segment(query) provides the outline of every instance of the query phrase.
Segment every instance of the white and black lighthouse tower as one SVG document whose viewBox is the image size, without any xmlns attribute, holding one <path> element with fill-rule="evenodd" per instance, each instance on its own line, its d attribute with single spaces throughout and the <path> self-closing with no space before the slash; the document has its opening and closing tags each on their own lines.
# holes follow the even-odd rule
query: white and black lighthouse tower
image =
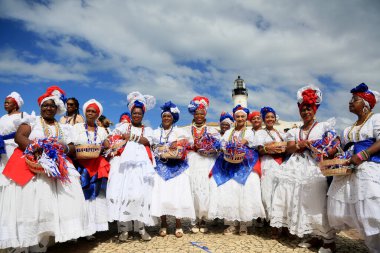
<svg viewBox="0 0 380 253">
<path fill-rule="evenodd" d="M 234 82 L 234 86 L 232 92 L 232 97 L 234 105 L 234 107 L 239 104 L 244 107 L 247 107 L 248 92 L 246 88 L 246 86 L 243 79 L 239 78 L 241 77 L 239 75 L 238 77 Z"/>
</svg>

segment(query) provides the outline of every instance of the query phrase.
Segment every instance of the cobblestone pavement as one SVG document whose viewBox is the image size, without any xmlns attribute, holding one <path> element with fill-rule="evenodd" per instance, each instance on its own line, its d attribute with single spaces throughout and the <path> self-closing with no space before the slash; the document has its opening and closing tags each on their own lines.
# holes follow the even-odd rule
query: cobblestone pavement
<svg viewBox="0 0 380 253">
<path fill-rule="evenodd" d="M 168 235 L 165 237 L 158 236 L 159 227 L 146 228 L 153 238 L 148 242 L 141 241 L 139 235 L 135 234 L 126 242 L 120 243 L 117 238 L 117 231 L 115 223 L 111 224 L 109 231 L 96 234 L 96 241 L 89 242 L 82 238 L 75 243 L 68 242 L 55 245 L 49 248 L 48 252 L 64 253 L 69 252 L 81 253 L 92 252 L 104 253 L 115 252 L 189 252 L 193 253 L 220 252 L 250 252 L 254 253 L 258 252 L 273 253 L 302 252 L 317 252 L 319 249 L 304 249 L 296 246 L 302 240 L 298 238 L 281 238 L 277 240 L 270 239 L 270 228 L 250 228 L 248 236 L 241 236 L 237 235 L 225 236 L 222 234 L 224 227 L 221 223 L 208 225 L 210 231 L 206 234 L 194 234 L 190 232 L 190 224 L 185 222 L 184 227 L 185 235 L 181 238 L 174 237 L 174 225 L 171 219 L 168 231 Z M 337 238 L 337 253 L 351 252 L 360 253 L 368 252 L 366 247 L 355 231 L 349 231 L 345 233 L 341 232 Z"/>
</svg>

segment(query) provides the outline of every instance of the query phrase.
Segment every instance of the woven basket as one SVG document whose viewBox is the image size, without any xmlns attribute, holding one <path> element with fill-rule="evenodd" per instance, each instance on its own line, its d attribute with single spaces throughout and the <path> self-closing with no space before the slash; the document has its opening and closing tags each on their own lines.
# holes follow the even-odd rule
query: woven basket
<svg viewBox="0 0 380 253">
<path fill-rule="evenodd" d="M 352 169 L 347 165 L 349 160 L 345 159 L 337 159 L 327 160 L 323 160 L 323 156 L 322 159 L 319 165 L 321 171 L 324 176 L 342 176 L 349 175 L 352 173 Z M 338 168 L 334 168 L 335 166 L 339 166 Z"/>
<path fill-rule="evenodd" d="M 25 158 L 25 161 L 29 168 L 33 173 L 44 174 L 45 172 L 44 168 L 37 162 L 31 161 L 29 159 Z"/>
<path fill-rule="evenodd" d="M 100 145 L 90 144 L 83 144 L 81 145 L 76 145 L 75 147 L 76 155 L 77 159 L 91 159 L 99 157 L 101 151 L 101 147 Z"/>
<path fill-rule="evenodd" d="M 218 152 L 214 149 L 208 150 L 202 149 L 198 149 L 197 152 L 199 154 L 206 157 L 212 157 L 216 155 L 217 153 Z"/>
<path fill-rule="evenodd" d="M 281 148 L 282 153 L 284 153 L 286 151 L 287 143 L 288 142 L 273 142 L 265 144 L 266 149 L 268 147 L 272 147 Z"/>
<path fill-rule="evenodd" d="M 167 146 L 158 146 L 157 148 L 161 158 L 164 159 L 182 159 L 183 155 L 185 151 L 185 148 L 180 146 L 177 146 L 177 148 L 172 149 Z"/>
<path fill-rule="evenodd" d="M 224 152 L 224 160 L 230 163 L 238 164 L 239 163 L 243 162 L 245 156 L 245 152 L 241 153 L 235 153 L 231 154 L 226 152 Z"/>
</svg>

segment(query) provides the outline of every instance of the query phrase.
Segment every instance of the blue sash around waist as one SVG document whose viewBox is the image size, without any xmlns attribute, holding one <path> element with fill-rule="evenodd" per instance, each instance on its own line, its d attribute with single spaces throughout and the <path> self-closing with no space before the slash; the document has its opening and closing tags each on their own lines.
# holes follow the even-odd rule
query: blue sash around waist
<svg viewBox="0 0 380 253">
<path fill-rule="evenodd" d="M 12 133 L 5 135 L 0 135 L 0 154 L 4 154 L 6 153 L 5 146 L 5 142 L 3 141 L 10 139 L 14 139 L 15 135 L 16 132 L 12 132 Z"/>
<path fill-rule="evenodd" d="M 156 165 L 155 170 L 159 176 L 165 180 L 166 181 L 175 177 L 179 175 L 185 171 L 189 166 L 187 160 L 173 159 L 169 159 L 165 162 L 161 161 L 160 159 L 156 158 Z"/>
<path fill-rule="evenodd" d="M 106 191 L 108 178 L 98 178 L 98 173 L 91 177 L 90 176 L 87 170 L 83 166 L 79 165 L 78 164 L 77 169 L 81 176 L 80 177 L 81 184 L 84 195 L 86 200 L 94 200 L 99 194 L 101 190 L 102 190 Z"/>
<path fill-rule="evenodd" d="M 240 184 L 245 185 L 246 181 L 247 181 L 248 177 L 252 171 L 254 166 L 259 158 L 259 154 L 255 149 L 251 148 L 246 148 L 246 154 L 244 159 L 242 163 L 236 164 L 230 163 L 224 160 L 224 154 L 219 155 L 212 169 L 212 176 L 218 186 L 222 185 L 231 179 L 233 179 Z"/>
</svg>

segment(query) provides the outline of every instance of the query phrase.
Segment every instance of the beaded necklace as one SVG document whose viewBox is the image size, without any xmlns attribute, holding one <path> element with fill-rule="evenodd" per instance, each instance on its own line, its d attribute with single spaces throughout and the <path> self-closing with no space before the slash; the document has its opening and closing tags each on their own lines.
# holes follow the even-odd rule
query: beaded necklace
<svg viewBox="0 0 380 253">
<path fill-rule="evenodd" d="M 204 136 L 207 132 L 207 126 L 205 124 L 200 127 L 196 127 L 195 124 L 193 124 L 191 130 L 192 136 L 194 137 L 195 141 L 201 139 L 203 135 Z M 198 133 L 198 129 L 201 129 L 200 133 L 199 131 Z"/>
<path fill-rule="evenodd" d="M 88 130 L 88 125 L 86 122 L 84 125 L 85 127 L 87 139 L 88 144 L 96 144 L 97 134 L 98 127 L 95 123 L 94 137 L 92 143 L 90 140 Z"/>
<path fill-rule="evenodd" d="M 267 128 L 265 128 L 265 130 L 274 142 L 275 141 L 277 140 L 275 138 Z M 284 141 L 280 134 L 279 133 L 274 127 L 273 129 L 276 133 L 278 137 L 279 137 L 282 142 Z"/>
<path fill-rule="evenodd" d="M 374 113 L 370 112 L 365 119 L 363 123 L 359 125 L 359 129 L 357 131 L 355 135 L 356 140 L 359 140 L 360 136 L 359 137 L 360 131 L 363 126 L 373 114 Z M 348 133 L 348 138 L 349 142 L 353 142 L 354 140 L 353 136 L 354 137 L 352 132 L 355 126 L 357 126 L 357 122 L 359 121 L 356 121 L 350 129 Z"/>
<path fill-rule="evenodd" d="M 167 144 L 169 139 L 170 133 L 171 135 L 173 128 L 173 124 L 170 129 L 170 130 L 166 136 L 166 137 L 163 138 L 165 142 L 163 142 L 161 141 L 164 133 L 164 130 L 162 126 L 161 130 L 160 139 L 160 144 L 164 144 L 163 143 Z"/>
<path fill-rule="evenodd" d="M 40 117 L 40 121 L 43 129 L 44 135 L 46 138 L 50 137 L 54 137 L 53 133 L 51 132 L 49 127 L 47 125 L 45 121 L 42 117 Z M 62 139 L 63 135 L 63 133 L 57 121 L 55 119 L 54 121 L 55 133 L 55 137 L 59 139 Z"/>
<path fill-rule="evenodd" d="M 238 140 L 242 140 L 243 139 L 245 135 L 246 127 L 243 127 L 239 134 Z M 236 130 L 237 129 L 233 129 L 230 134 L 229 139 L 228 137 L 228 142 L 231 142 L 232 138 L 233 137 Z"/>
<path fill-rule="evenodd" d="M 319 122 L 315 121 L 310 129 L 307 131 L 306 139 L 307 141 L 312 130 L 318 123 Z M 302 131 L 302 130 L 304 126 L 302 126 L 299 131 L 299 138 L 301 142 L 303 139 L 303 137 L 302 136 L 304 131 Z"/>
<path fill-rule="evenodd" d="M 127 133 L 131 134 L 132 123 L 129 123 L 129 124 L 128 128 Z M 144 131 L 144 125 L 142 125 L 141 128 L 142 128 L 140 137 L 143 137 Z"/>
</svg>

